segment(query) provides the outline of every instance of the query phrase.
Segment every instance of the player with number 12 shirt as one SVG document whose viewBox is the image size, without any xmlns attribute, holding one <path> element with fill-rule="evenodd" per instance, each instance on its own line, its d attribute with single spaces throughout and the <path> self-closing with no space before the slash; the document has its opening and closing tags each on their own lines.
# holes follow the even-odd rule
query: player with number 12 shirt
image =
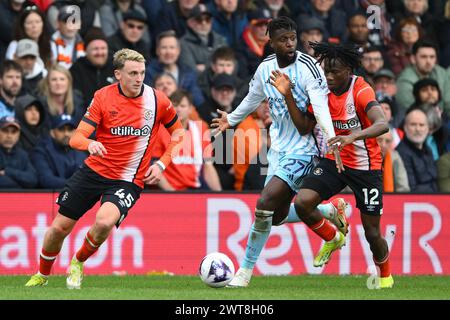
<svg viewBox="0 0 450 320">
<path fill-rule="evenodd" d="M 381 108 L 375 97 L 374 91 L 364 79 L 353 74 L 353 70 L 358 68 L 360 60 L 360 54 L 357 47 L 323 43 L 310 43 L 314 50 L 319 63 L 323 63 L 325 75 L 330 92 L 328 96 L 328 103 L 336 136 L 328 140 L 329 145 L 339 144 L 340 154 L 343 166 L 339 167 L 335 165 L 333 154 L 327 154 L 310 173 L 304 178 L 295 202 L 297 213 L 301 220 L 308 223 L 319 223 L 323 217 L 314 212 L 314 208 L 320 203 L 339 193 L 344 187 L 348 186 L 354 191 L 357 207 L 360 211 L 366 238 L 373 254 L 373 260 L 380 270 L 380 288 L 391 288 L 394 282 L 390 272 L 389 257 L 389 250 L 387 244 L 380 231 L 380 220 L 382 213 L 382 162 L 381 151 L 375 138 L 387 132 L 388 126 Z M 340 248 L 334 241 L 326 241 L 315 258 L 314 265 L 320 267 L 329 262 L 332 252 Z M 289 95 L 291 81 L 287 75 L 275 70 L 271 78 L 272 84 L 287 96 Z M 288 109 L 296 126 L 304 125 L 305 118 L 290 100 L 286 99 L 288 103 Z M 314 111 L 310 105 L 308 112 Z"/>
</svg>

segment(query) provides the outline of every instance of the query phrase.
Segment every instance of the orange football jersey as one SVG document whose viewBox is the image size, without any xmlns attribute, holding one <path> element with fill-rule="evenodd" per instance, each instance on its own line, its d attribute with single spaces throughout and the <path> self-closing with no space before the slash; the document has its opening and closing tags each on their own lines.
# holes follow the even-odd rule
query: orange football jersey
<svg viewBox="0 0 450 320">
<path fill-rule="evenodd" d="M 331 116 L 336 135 L 348 135 L 356 131 L 360 131 L 368 127 L 372 124 L 367 115 L 368 110 L 374 105 L 377 104 L 374 91 L 368 83 L 361 77 L 354 76 L 349 90 L 342 95 L 338 96 L 330 92 L 328 96 L 329 102 L 328 101 Z M 349 145 L 345 146 L 341 152 L 341 157 L 344 165 L 354 169 L 363 170 L 381 170 L 382 166 L 382 160 L 381 151 L 375 137 L 363 140 L 358 140 Z M 333 154 L 327 154 L 326 157 L 334 160 Z"/>
<path fill-rule="evenodd" d="M 86 165 L 102 176 L 111 179 L 132 182 L 142 188 L 144 187 L 143 178 L 149 167 L 151 158 L 150 149 L 152 148 L 161 124 L 168 128 L 174 124 L 178 118 L 172 104 L 165 94 L 144 84 L 140 95 L 134 98 L 125 97 L 119 84 L 115 83 L 98 90 L 82 120 L 96 127 L 96 140 L 102 143 L 107 151 L 106 157 L 90 156 L 85 160 Z"/>
<path fill-rule="evenodd" d="M 367 115 L 367 111 L 374 105 L 378 104 L 375 97 L 375 93 L 369 84 L 362 77 L 353 76 L 352 82 L 349 89 L 344 93 L 338 96 L 330 92 L 328 95 L 328 104 L 336 135 L 348 135 L 356 131 L 360 131 L 368 127 L 372 124 Z M 382 160 L 381 151 L 375 137 L 363 140 L 358 140 L 344 147 L 340 154 L 344 165 L 351 168 L 359 170 L 381 170 L 382 166 Z M 324 157 L 334 160 L 333 154 L 328 154 Z M 308 107 L 309 112 L 312 113 L 312 105 Z"/>
</svg>

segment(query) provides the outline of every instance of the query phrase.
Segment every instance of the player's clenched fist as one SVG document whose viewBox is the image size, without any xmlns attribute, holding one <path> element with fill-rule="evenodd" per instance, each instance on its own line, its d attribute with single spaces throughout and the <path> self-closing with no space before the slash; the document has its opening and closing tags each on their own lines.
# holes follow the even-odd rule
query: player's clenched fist
<svg viewBox="0 0 450 320">
<path fill-rule="evenodd" d="M 106 149 L 101 142 L 96 141 L 92 141 L 88 146 L 88 150 L 90 154 L 91 155 L 103 157 L 107 154 L 107 150 Z"/>
<path fill-rule="evenodd" d="M 151 165 L 149 169 L 147 171 L 143 180 L 145 184 L 149 184 L 151 185 L 159 183 L 160 179 L 161 179 L 162 171 L 162 170 L 159 164 L 154 163 L 156 164 Z"/>
</svg>

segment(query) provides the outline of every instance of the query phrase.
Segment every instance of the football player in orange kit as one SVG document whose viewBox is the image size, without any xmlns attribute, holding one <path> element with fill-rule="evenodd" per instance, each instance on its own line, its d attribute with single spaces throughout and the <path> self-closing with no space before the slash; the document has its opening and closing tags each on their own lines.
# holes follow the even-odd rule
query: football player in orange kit
<svg viewBox="0 0 450 320">
<path fill-rule="evenodd" d="M 364 79 L 353 74 L 353 70 L 359 66 L 360 56 L 357 47 L 322 43 L 310 43 L 315 52 L 319 63 L 323 62 L 325 75 L 330 92 L 328 96 L 328 103 L 336 136 L 328 140 L 328 146 L 339 144 L 341 161 L 340 165 L 335 165 L 334 153 L 327 154 L 303 180 L 295 202 L 296 212 L 300 219 L 312 228 L 321 223 L 323 217 L 313 209 L 322 202 L 339 193 L 344 187 L 348 186 L 353 190 L 364 228 L 366 238 L 370 246 L 375 264 L 380 268 L 379 288 L 391 288 L 394 283 L 390 270 L 389 261 L 389 250 L 387 244 L 380 231 L 380 220 L 382 212 L 382 161 L 381 152 L 375 137 L 388 132 L 388 126 L 380 105 L 376 100 L 374 91 Z M 271 82 L 286 98 L 292 119 L 297 128 L 310 127 L 313 117 L 301 112 L 289 98 L 291 85 L 289 77 L 279 71 L 272 71 Z M 318 267 L 322 266 L 328 262 L 333 252 L 341 247 L 339 243 L 327 240 L 314 260 L 314 265 Z M 308 111 L 312 113 L 311 105 Z"/>
<path fill-rule="evenodd" d="M 63 244 L 64 239 L 71 231 L 79 219 L 101 199 L 101 205 L 96 214 L 95 222 L 88 231 L 82 246 L 72 259 L 68 272 L 66 283 L 69 289 L 80 289 L 83 276 L 83 264 L 99 247 L 108 237 L 114 226 L 119 227 L 131 208 L 138 199 L 145 184 L 156 184 L 160 179 L 162 172 L 171 161 L 172 149 L 181 142 L 184 130 L 170 101 L 163 93 L 143 84 L 145 73 L 145 58 L 139 53 L 129 49 L 122 49 L 114 54 L 114 73 L 118 82 L 98 90 L 70 142 L 71 148 L 88 151 L 91 155 L 86 159 L 82 168 L 67 181 L 57 200 L 59 211 L 45 235 L 39 263 L 39 270 L 25 285 L 30 287 L 47 285 L 52 266 Z M 156 137 L 160 125 L 164 125 L 172 135 L 172 141 L 159 161 L 150 166 L 150 150 Z M 89 137 L 96 129 L 96 140 L 89 139 Z"/>
</svg>

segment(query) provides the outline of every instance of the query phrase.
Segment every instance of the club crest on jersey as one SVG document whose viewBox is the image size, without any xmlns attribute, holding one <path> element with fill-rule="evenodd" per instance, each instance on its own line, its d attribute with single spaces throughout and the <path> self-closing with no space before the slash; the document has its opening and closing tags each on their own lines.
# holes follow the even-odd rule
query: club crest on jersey
<svg viewBox="0 0 450 320">
<path fill-rule="evenodd" d="M 110 118 L 111 116 L 112 118 L 117 116 L 118 114 L 118 112 L 114 110 L 113 111 L 109 111 Z"/>
<path fill-rule="evenodd" d="M 145 110 L 144 113 L 144 119 L 146 120 L 150 120 L 153 116 L 153 112 L 150 110 Z"/>
<path fill-rule="evenodd" d="M 127 126 L 113 127 L 110 130 L 112 135 L 123 136 L 147 136 L 149 135 L 151 130 L 149 126 L 147 125 L 142 128 L 136 128 L 131 126 Z"/>
<path fill-rule="evenodd" d="M 355 112 L 355 108 L 354 104 L 350 103 L 346 105 L 346 110 L 348 114 L 354 114 Z"/>
<path fill-rule="evenodd" d="M 296 84 L 296 77 L 294 77 L 291 81 L 291 88 L 295 88 Z"/>
</svg>

